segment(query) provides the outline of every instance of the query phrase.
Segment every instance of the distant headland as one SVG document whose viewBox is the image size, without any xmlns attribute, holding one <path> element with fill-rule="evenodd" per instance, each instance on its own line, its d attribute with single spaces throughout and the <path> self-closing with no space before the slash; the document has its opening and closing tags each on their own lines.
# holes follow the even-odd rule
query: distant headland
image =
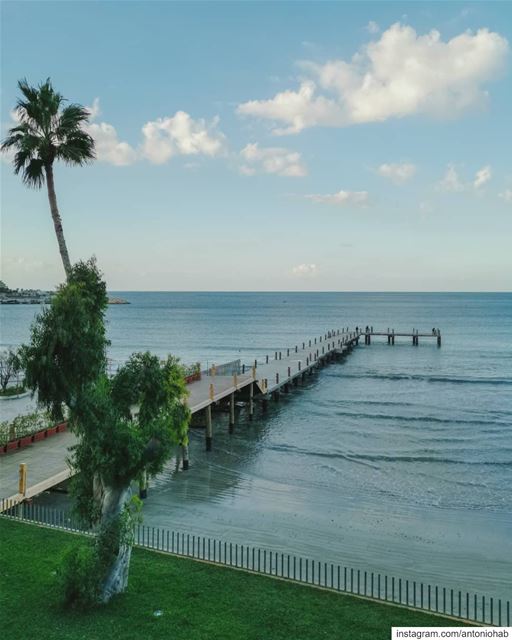
<svg viewBox="0 0 512 640">
<path fill-rule="evenodd" d="M 37 289 L 10 289 L 4 282 L 0 280 L 0 304 L 18 305 L 19 304 L 49 304 L 54 292 Z M 117 297 L 108 297 L 108 305 L 130 304 L 130 301 Z"/>
<path fill-rule="evenodd" d="M 18 304 L 43 304 L 49 302 L 53 294 L 52 292 L 35 289 L 11 289 L 2 281 L 0 281 L 0 304 L 9 304 L 13 305 Z"/>
</svg>

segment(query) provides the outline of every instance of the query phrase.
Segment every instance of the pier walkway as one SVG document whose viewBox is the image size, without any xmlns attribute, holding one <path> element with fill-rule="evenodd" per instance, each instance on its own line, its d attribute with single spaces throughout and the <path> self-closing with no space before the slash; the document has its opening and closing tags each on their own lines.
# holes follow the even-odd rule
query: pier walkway
<svg viewBox="0 0 512 640">
<path fill-rule="evenodd" d="M 201 379 L 190 383 L 188 404 L 193 415 L 205 429 L 205 446 L 208 451 L 212 449 L 213 437 L 212 407 L 228 405 L 229 414 L 229 430 L 233 430 L 236 417 L 235 407 L 237 398 L 247 406 L 249 417 L 252 418 L 256 400 L 264 406 L 272 398 L 278 399 L 280 392 L 287 393 L 292 385 L 297 385 L 316 369 L 346 354 L 363 339 L 368 346 L 374 336 L 386 336 L 389 345 L 395 344 L 395 337 L 409 337 L 414 345 L 418 345 L 420 338 L 434 338 L 441 346 L 441 335 L 439 329 L 429 333 L 419 333 L 416 329 L 410 333 L 387 331 L 373 331 L 373 327 L 363 330 L 359 329 L 351 331 L 347 328 L 328 331 L 323 335 L 281 351 L 277 351 L 248 365 L 239 364 L 232 375 L 217 375 L 215 364 L 202 374 Z M 68 450 L 77 440 L 72 433 L 66 432 L 0 456 L 0 499 L 4 508 L 30 498 L 59 484 L 68 479 L 72 473 L 67 463 Z M 27 474 L 26 482 L 19 484 L 20 466 L 26 464 Z M 183 468 L 188 470 L 188 447 L 182 447 Z M 225 367 L 219 367 L 219 371 L 224 372 Z"/>
</svg>

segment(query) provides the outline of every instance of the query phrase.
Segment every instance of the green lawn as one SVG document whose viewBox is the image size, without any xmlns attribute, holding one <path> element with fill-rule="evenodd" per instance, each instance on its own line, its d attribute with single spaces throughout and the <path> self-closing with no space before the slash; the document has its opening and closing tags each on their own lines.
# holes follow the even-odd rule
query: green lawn
<svg viewBox="0 0 512 640">
<path fill-rule="evenodd" d="M 85 614 L 61 610 L 57 600 L 55 571 L 64 548 L 78 541 L 74 535 L 26 524 L 0 519 L 1 560 L 0 597 L 0 636 L 6 640 L 68 640 L 114 640 L 118 639 L 151 640 L 165 639 L 180 640 L 228 640 L 335 639 L 340 638 L 377 640 L 390 638 L 390 626 L 411 625 L 425 626 L 459 624 L 448 620 L 391 606 L 371 603 L 363 600 L 234 570 L 139 549 L 134 550 L 128 591 L 107 605 Z M 159 618 L 152 615 L 157 609 L 163 612 Z"/>
</svg>

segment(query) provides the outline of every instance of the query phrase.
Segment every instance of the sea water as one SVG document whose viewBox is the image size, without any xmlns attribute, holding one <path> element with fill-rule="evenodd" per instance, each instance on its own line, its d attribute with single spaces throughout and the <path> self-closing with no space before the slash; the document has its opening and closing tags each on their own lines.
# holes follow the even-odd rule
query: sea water
<svg viewBox="0 0 512 640">
<path fill-rule="evenodd" d="M 191 430 L 191 467 L 186 473 L 180 470 L 174 457 L 151 483 L 144 509 L 145 524 L 252 545 L 377 572 L 510 599 L 512 568 L 512 294 L 338 293 L 121 293 L 113 294 L 127 299 L 131 304 L 108 307 L 109 357 L 120 363 L 134 351 L 149 350 L 163 356 L 171 351 L 187 363 L 199 361 L 203 367 L 239 358 L 247 363 L 325 333 L 328 329 L 371 325 L 376 330 L 432 332 L 438 326 L 442 332 L 442 348 L 431 338 L 413 348 L 411 338 L 396 338 L 395 346 L 388 346 L 385 338 L 375 338 L 370 346 L 359 345 L 345 360 L 326 367 L 263 412 L 258 406 L 252 423 L 242 408 L 233 434 L 228 434 L 227 415 L 215 414 L 213 452 L 204 451 L 204 430 Z M 2 344 L 17 344 L 28 339 L 34 306 L 2 307 Z M 65 505 L 69 499 L 51 494 L 41 498 L 46 504 Z"/>
</svg>

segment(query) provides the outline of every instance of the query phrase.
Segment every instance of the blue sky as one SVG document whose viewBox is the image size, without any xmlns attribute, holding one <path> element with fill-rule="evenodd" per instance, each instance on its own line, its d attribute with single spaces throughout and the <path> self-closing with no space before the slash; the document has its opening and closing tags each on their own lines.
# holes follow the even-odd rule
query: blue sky
<svg viewBox="0 0 512 640">
<path fill-rule="evenodd" d="M 388 2 L 326 3 L 14 2 L 2 2 L 2 136 L 12 124 L 10 112 L 17 98 L 17 80 L 24 77 L 35 84 L 51 76 L 54 86 L 69 99 L 91 107 L 91 133 L 97 142 L 98 160 L 87 168 L 56 167 L 57 194 L 72 261 L 95 254 L 112 290 L 509 290 L 512 279 L 512 180 L 510 108 L 512 100 L 511 65 L 512 3 Z M 64 279 L 45 192 L 26 189 L 2 159 L 2 279 L 12 286 L 49 288 Z"/>
</svg>

